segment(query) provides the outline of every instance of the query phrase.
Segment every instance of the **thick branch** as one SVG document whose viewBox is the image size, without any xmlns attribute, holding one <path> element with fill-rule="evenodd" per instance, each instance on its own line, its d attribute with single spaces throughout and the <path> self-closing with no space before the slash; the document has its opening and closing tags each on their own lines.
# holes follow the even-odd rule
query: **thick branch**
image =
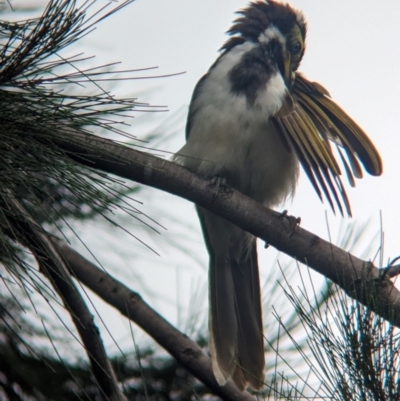
<svg viewBox="0 0 400 401">
<path fill-rule="evenodd" d="M 62 299 L 65 306 L 69 312 L 81 338 L 91 364 L 93 374 L 105 399 L 113 401 L 126 401 L 125 397 L 120 390 L 114 372 L 106 354 L 98 329 L 93 321 L 93 317 L 71 278 L 64 261 L 58 250 L 42 229 L 38 227 L 21 204 L 15 198 L 11 197 L 6 200 L 8 205 L 13 211 L 7 218 L 10 224 L 8 231 L 11 237 L 31 250 L 37 261 L 41 270 L 50 281 L 55 289 Z"/>
<path fill-rule="evenodd" d="M 105 301 L 116 308 L 120 313 L 136 323 L 154 339 L 190 372 L 224 400 L 247 401 L 254 401 L 253 397 L 247 392 L 241 392 L 230 382 L 223 387 L 219 386 L 214 377 L 211 367 L 211 362 L 198 345 L 171 325 L 141 299 L 139 294 L 135 293 L 87 260 L 77 252 L 61 241 L 54 240 L 57 248 L 75 277 Z"/>
<path fill-rule="evenodd" d="M 115 143 L 109 140 L 89 134 L 75 134 L 72 130 L 68 140 L 56 139 L 52 142 L 69 157 L 84 165 L 169 192 L 196 203 L 238 225 L 276 248 L 310 267 L 331 280 L 345 290 L 347 294 L 359 301 L 396 326 L 400 328 L 400 293 L 386 275 L 382 278 L 379 270 L 375 266 L 356 257 L 298 226 L 294 231 L 292 220 L 268 209 L 233 189 L 227 193 L 217 192 L 210 182 L 199 177 L 178 165 Z"/>
</svg>

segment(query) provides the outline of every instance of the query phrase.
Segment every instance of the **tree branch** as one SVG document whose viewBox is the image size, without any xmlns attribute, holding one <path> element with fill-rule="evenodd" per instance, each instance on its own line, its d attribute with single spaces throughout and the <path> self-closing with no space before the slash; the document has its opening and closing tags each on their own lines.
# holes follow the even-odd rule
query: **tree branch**
<svg viewBox="0 0 400 401">
<path fill-rule="evenodd" d="M 106 172 L 171 193 L 196 203 L 225 218 L 328 278 L 341 287 L 348 295 L 362 303 L 394 325 L 400 328 L 400 293 L 386 275 L 382 274 L 373 264 L 362 260 L 309 232 L 300 227 L 293 229 L 293 219 L 271 210 L 233 189 L 227 192 L 217 192 L 209 180 L 202 179 L 179 165 L 90 134 L 77 133 L 71 128 L 71 134 L 65 139 L 56 138 L 51 142 L 67 156 L 83 165 Z"/>
<path fill-rule="evenodd" d="M 39 265 L 40 269 L 49 280 L 62 299 L 66 309 L 70 314 L 82 341 L 90 361 L 93 374 L 98 384 L 103 399 L 114 401 L 126 401 L 125 397 L 120 390 L 112 367 L 107 357 L 98 329 L 93 321 L 93 317 L 87 307 L 85 302 L 71 279 L 68 269 L 58 250 L 41 227 L 37 225 L 22 205 L 12 195 L 5 199 L 8 210 L 13 211 L 6 216 L 10 226 L 6 229 L 10 237 L 27 247 L 34 255 Z"/>
<path fill-rule="evenodd" d="M 221 388 L 216 381 L 211 368 L 211 362 L 198 345 L 171 325 L 161 316 L 142 300 L 141 296 L 118 281 L 86 259 L 62 241 L 53 239 L 53 241 L 74 276 L 106 302 L 115 307 L 120 313 L 136 323 L 144 330 L 190 372 L 224 400 L 241 401 L 255 401 L 249 393 L 239 391 L 231 381 Z"/>
</svg>

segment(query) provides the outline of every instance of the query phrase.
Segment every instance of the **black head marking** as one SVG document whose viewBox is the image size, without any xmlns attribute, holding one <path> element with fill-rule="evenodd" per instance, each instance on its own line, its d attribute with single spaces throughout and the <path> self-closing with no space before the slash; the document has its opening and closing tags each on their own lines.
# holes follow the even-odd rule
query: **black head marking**
<svg viewBox="0 0 400 401">
<path fill-rule="evenodd" d="M 270 46 L 263 44 L 259 46 L 255 47 L 243 56 L 239 64 L 232 69 L 229 74 L 229 78 L 231 83 L 231 90 L 235 95 L 242 94 L 246 95 L 247 102 L 250 106 L 254 104 L 258 92 L 263 89 L 271 77 L 277 70 L 275 63 L 272 61 L 270 53 Z"/>
<path fill-rule="evenodd" d="M 240 43 L 241 43 L 245 40 L 251 41 L 257 44 L 260 34 L 273 25 L 285 36 L 293 27 L 297 23 L 304 40 L 306 33 L 306 24 L 303 16 L 289 5 L 271 0 L 260 0 L 251 3 L 248 7 L 238 12 L 240 16 L 235 20 L 233 25 L 227 33 L 232 36 L 223 46 L 221 50 L 228 50 Z M 241 42 L 237 38 L 242 38 Z"/>
</svg>

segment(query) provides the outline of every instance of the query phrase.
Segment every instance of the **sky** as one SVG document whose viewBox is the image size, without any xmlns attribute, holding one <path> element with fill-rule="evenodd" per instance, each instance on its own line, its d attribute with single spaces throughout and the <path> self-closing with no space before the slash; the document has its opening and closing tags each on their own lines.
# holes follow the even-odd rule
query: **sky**
<svg viewBox="0 0 400 401">
<path fill-rule="evenodd" d="M 378 149 L 383 159 L 384 171 L 382 177 L 368 177 L 357 181 L 356 189 L 347 188 L 353 212 L 353 220 L 332 214 L 326 203 L 322 204 L 305 176 L 301 175 L 295 198 L 284 206 L 290 214 L 301 217 L 301 226 L 328 240 L 328 225 L 332 239 L 336 241 L 340 227 L 353 221 L 361 223 L 371 220 L 362 243 L 353 251 L 358 256 L 379 231 L 382 223 L 384 234 L 384 262 L 399 255 L 398 236 L 400 191 L 399 187 L 400 105 L 398 98 L 400 91 L 399 69 L 400 63 L 400 2 L 392 0 L 378 2 L 370 0 L 293 0 L 289 4 L 303 11 L 308 23 L 305 55 L 299 69 L 311 80 L 318 82 L 329 90 L 334 100 L 342 107 L 363 127 Z M 248 3 L 242 0 L 138 0 L 121 12 L 102 22 L 94 33 L 84 39 L 82 45 L 87 55 L 96 55 L 95 64 L 121 61 L 120 69 L 159 68 L 150 71 L 138 72 L 136 77 L 182 73 L 172 77 L 127 81 L 115 89 L 115 93 L 139 96 L 140 101 L 167 106 L 169 112 L 139 115 L 128 131 L 141 139 L 151 131 L 165 136 L 166 141 L 148 144 L 167 152 L 158 152 L 164 157 L 170 157 L 168 152 L 177 152 L 184 142 L 184 128 L 186 113 L 194 86 L 218 55 L 218 50 L 226 38 L 225 33 L 234 18 L 234 12 Z M 186 316 L 193 302 L 191 294 L 197 290 L 203 310 L 206 304 L 207 257 L 193 205 L 186 201 L 155 190 L 148 190 L 141 209 L 166 227 L 158 236 L 142 232 L 159 256 L 138 245 L 132 238 L 111 227 L 106 235 L 90 226 L 80 227 L 79 234 L 105 265 L 118 265 L 117 275 L 134 289 L 146 288 L 145 299 L 173 323 L 184 329 Z M 102 306 L 106 322 L 117 339 L 130 337 L 130 330 L 122 318 L 116 318 L 112 310 Z M 265 278 L 278 255 L 269 249 L 260 255 L 261 274 Z M 367 256 L 373 258 L 379 242 L 375 241 L 375 246 Z M 138 228 L 136 222 L 124 221 L 133 228 Z M 279 259 L 286 263 L 289 259 L 280 254 Z M 77 240 L 75 244 L 84 253 Z M 159 296 L 151 297 L 152 291 Z M 180 244 L 179 251 L 174 244 Z M 322 280 L 315 274 L 315 280 Z"/>
</svg>

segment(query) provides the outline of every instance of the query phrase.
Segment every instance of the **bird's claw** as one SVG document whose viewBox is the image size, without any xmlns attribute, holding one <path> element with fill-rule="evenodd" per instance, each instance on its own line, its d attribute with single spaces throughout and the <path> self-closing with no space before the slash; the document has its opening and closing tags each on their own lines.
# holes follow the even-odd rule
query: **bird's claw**
<svg viewBox="0 0 400 401">
<path fill-rule="evenodd" d="M 284 209 L 286 210 L 284 210 L 280 213 L 279 218 L 281 218 L 283 220 L 284 217 L 288 217 L 288 210 Z"/>
<path fill-rule="evenodd" d="M 219 192 L 220 188 L 221 188 L 227 185 L 227 181 L 225 177 L 217 176 L 213 176 L 215 177 L 212 177 L 208 186 L 212 186 L 216 188 Z"/>
<path fill-rule="evenodd" d="M 214 197 L 214 199 L 220 194 L 228 195 L 232 193 L 232 188 L 228 187 L 227 181 L 225 177 L 217 176 L 213 176 L 215 177 L 212 177 L 207 187 L 214 187 L 215 192 Z"/>
<path fill-rule="evenodd" d="M 297 227 L 301 224 L 301 219 L 300 217 L 296 217 L 289 215 L 287 210 L 283 210 L 280 215 L 279 218 L 281 218 L 283 220 L 285 217 L 288 221 L 289 225 L 289 230 L 290 232 L 289 237 L 291 237 L 295 231 Z"/>
</svg>

